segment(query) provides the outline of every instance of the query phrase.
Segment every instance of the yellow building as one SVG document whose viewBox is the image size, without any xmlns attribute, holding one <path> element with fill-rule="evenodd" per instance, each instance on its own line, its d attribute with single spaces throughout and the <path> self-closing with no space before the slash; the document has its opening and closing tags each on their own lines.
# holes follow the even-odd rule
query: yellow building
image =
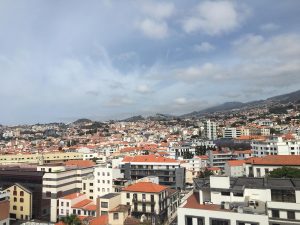
<svg viewBox="0 0 300 225">
<path fill-rule="evenodd" d="M 12 218 L 24 220 L 30 220 L 32 217 L 32 192 L 23 186 L 17 183 L 6 189 L 6 191 L 10 193 L 10 217 Z"/>
</svg>

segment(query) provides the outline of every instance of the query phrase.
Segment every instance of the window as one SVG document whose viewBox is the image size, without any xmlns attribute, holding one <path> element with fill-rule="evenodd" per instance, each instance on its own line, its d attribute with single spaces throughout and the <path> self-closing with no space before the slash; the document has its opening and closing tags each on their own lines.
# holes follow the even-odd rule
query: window
<svg viewBox="0 0 300 225">
<path fill-rule="evenodd" d="M 101 208 L 108 208 L 108 202 L 101 202 Z"/>
<path fill-rule="evenodd" d="M 221 192 L 221 195 L 226 196 L 230 196 L 230 192 Z"/>
<path fill-rule="evenodd" d="M 209 224 L 214 225 L 230 225 L 230 224 L 229 220 L 219 219 L 211 219 L 211 223 Z"/>
<path fill-rule="evenodd" d="M 13 210 L 17 210 L 17 206 L 14 205 L 13 208 Z"/>
<path fill-rule="evenodd" d="M 287 218 L 290 219 L 294 220 L 295 218 L 295 212 L 293 211 L 287 211 Z"/>
<path fill-rule="evenodd" d="M 14 202 L 17 202 L 17 198 L 15 196 L 14 198 Z"/>
<path fill-rule="evenodd" d="M 111 173 L 107 172 L 107 176 L 110 176 L 110 174 Z"/>
<path fill-rule="evenodd" d="M 279 210 L 272 210 L 272 217 L 275 218 L 279 218 Z"/>
<path fill-rule="evenodd" d="M 24 199 L 22 198 L 20 198 L 20 202 L 24 202 Z"/>
<path fill-rule="evenodd" d="M 151 202 L 154 202 L 154 195 L 151 195 Z"/>
<path fill-rule="evenodd" d="M 64 206 L 64 202 L 61 202 L 61 206 Z"/>
<path fill-rule="evenodd" d="M 142 205 L 142 211 L 145 212 L 146 212 L 146 204 L 144 202 Z"/>
<path fill-rule="evenodd" d="M 17 195 L 17 191 L 13 191 L 13 195 L 16 196 Z"/>
<path fill-rule="evenodd" d="M 119 214 L 117 213 L 113 213 L 113 218 L 114 220 L 118 220 L 119 218 Z"/>
<path fill-rule="evenodd" d="M 151 205 L 151 213 L 154 213 L 155 208 L 154 210 L 155 207 L 154 206 L 156 205 L 152 204 Z"/>
<path fill-rule="evenodd" d="M 110 180 L 107 180 L 107 183 L 110 184 Z"/>
<path fill-rule="evenodd" d="M 65 213 L 64 212 L 63 208 L 62 210 L 61 208 L 61 214 Z"/>
<path fill-rule="evenodd" d="M 66 202 L 66 206 L 69 207 L 69 202 Z"/>
<path fill-rule="evenodd" d="M 186 216 L 185 219 L 185 225 L 193 225 L 193 218 L 189 216 Z"/>
<path fill-rule="evenodd" d="M 233 192 L 233 196 L 243 197 L 243 192 Z"/>
<path fill-rule="evenodd" d="M 51 197 L 51 192 L 46 192 L 46 197 Z"/>
<path fill-rule="evenodd" d="M 126 198 L 130 198 L 130 193 L 126 193 Z"/>
<path fill-rule="evenodd" d="M 20 211 L 23 211 L 23 206 L 21 206 L 20 209 Z"/>
<path fill-rule="evenodd" d="M 20 191 L 20 196 L 24 196 L 24 192 L 22 191 Z"/>
<path fill-rule="evenodd" d="M 90 186 L 93 186 L 93 183 L 90 183 Z"/>
<path fill-rule="evenodd" d="M 295 191 L 293 190 L 271 190 L 271 197 L 272 201 L 281 202 L 290 202 L 295 203 L 296 201 L 295 195 Z"/>
<path fill-rule="evenodd" d="M 142 199 L 146 199 L 146 195 L 144 194 L 142 194 Z"/>
</svg>

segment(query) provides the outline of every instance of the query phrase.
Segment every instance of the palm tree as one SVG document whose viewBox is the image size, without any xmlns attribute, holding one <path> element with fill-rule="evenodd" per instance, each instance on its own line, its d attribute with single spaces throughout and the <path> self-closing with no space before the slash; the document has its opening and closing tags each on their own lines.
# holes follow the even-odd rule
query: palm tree
<svg viewBox="0 0 300 225">
<path fill-rule="evenodd" d="M 80 220 L 77 216 L 78 215 L 73 214 L 71 215 L 69 215 L 65 217 L 61 218 L 61 221 L 68 225 L 80 225 L 82 224 Z"/>
</svg>

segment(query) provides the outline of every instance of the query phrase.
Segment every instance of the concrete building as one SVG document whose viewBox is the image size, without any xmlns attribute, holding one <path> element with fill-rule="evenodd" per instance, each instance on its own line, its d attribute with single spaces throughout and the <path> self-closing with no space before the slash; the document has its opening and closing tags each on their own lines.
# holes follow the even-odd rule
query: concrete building
<svg viewBox="0 0 300 225">
<path fill-rule="evenodd" d="M 255 140 L 251 142 L 251 149 L 253 153 L 253 156 L 258 157 L 260 157 L 268 155 L 300 155 L 300 141 L 298 140 L 285 140 L 281 137 L 277 137 L 275 136 L 265 140 Z"/>
<path fill-rule="evenodd" d="M 12 219 L 27 220 L 31 220 L 32 218 L 33 204 L 33 193 L 29 190 L 23 186 L 17 183 L 10 187 L 5 190 L 6 192 L 10 194 L 10 216 Z"/>
<path fill-rule="evenodd" d="M 195 179 L 195 190 L 190 193 L 186 197 L 178 210 L 178 224 L 186 225 L 207 224 L 238 225 L 252 224 L 257 225 L 284 225 L 289 224 L 294 225 L 299 224 L 300 218 L 300 193 L 299 189 L 300 185 L 298 179 L 254 178 L 240 178 L 218 177 L 211 176 L 209 179 Z"/>
<path fill-rule="evenodd" d="M 0 225 L 9 225 L 10 223 L 10 216 L 9 212 L 10 210 L 10 206 L 9 193 L 8 193 L 5 191 L 0 191 Z"/>
<path fill-rule="evenodd" d="M 64 164 L 49 165 L 41 166 L 37 167 L 39 171 L 44 171 L 45 173 L 43 179 L 43 199 L 50 199 L 50 222 L 56 222 L 58 218 L 58 209 L 57 202 L 59 198 L 66 195 L 79 192 L 82 188 L 82 181 L 84 177 L 88 176 L 93 173 L 93 168 L 94 164 L 89 161 L 78 161 L 70 163 L 68 167 Z"/>
<path fill-rule="evenodd" d="M 237 159 L 238 155 L 234 152 L 230 151 L 215 151 L 209 150 L 208 153 L 208 163 L 209 167 L 217 167 L 222 169 L 226 168 L 225 167 L 226 162 L 230 160 L 234 160 Z"/>
<path fill-rule="evenodd" d="M 233 127 L 227 127 L 223 128 L 223 138 L 226 138 L 231 139 L 236 138 L 241 136 L 241 130 L 237 128 Z"/>
<path fill-rule="evenodd" d="M 101 197 L 101 196 L 106 194 L 111 193 L 118 191 L 118 189 L 115 189 L 114 186 L 114 180 L 116 180 L 124 178 L 124 174 L 122 174 L 120 169 L 118 168 L 111 168 L 99 166 L 94 168 L 94 180 L 95 178 L 94 189 L 95 197 Z"/>
<path fill-rule="evenodd" d="M 217 126 L 216 122 L 213 122 L 209 120 L 205 120 L 207 121 L 204 121 L 204 137 L 210 140 L 216 140 L 217 138 Z"/>
<path fill-rule="evenodd" d="M 185 185 L 185 168 L 181 168 L 180 162 L 174 159 L 153 155 L 142 155 L 140 156 L 134 156 L 132 157 L 128 156 L 124 157 L 124 158 L 120 165 L 121 167 L 121 172 L 124 173 L 124 178 L 127 179 L 137 180 L 147 176 L 155 176 L 159 177 L 159 184 L 177 188 L 183 189 Z"/>
</svg>

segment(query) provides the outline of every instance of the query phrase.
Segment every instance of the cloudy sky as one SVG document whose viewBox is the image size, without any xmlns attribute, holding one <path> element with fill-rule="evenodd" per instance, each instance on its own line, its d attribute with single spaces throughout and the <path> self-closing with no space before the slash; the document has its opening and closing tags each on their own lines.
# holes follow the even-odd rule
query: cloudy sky
<svg viewBox="0 0 300 225">
<path fill-rule="evenodd" d="M 228 101 L 246 101 L 260 99 L 300 89 L 300 1 L 296 0 L 275 1 L 271 0 L 217 1 L 164 1 L 56 0 L 34 1 L 0 0 L 0 102 L 0 124 L 17 124 L 58 121 L 70 121 L 83 117 L 101 120 L 121 118 L 139 114 L 168 113 L 177 115 L 197 110 Z"/>
</svg>

